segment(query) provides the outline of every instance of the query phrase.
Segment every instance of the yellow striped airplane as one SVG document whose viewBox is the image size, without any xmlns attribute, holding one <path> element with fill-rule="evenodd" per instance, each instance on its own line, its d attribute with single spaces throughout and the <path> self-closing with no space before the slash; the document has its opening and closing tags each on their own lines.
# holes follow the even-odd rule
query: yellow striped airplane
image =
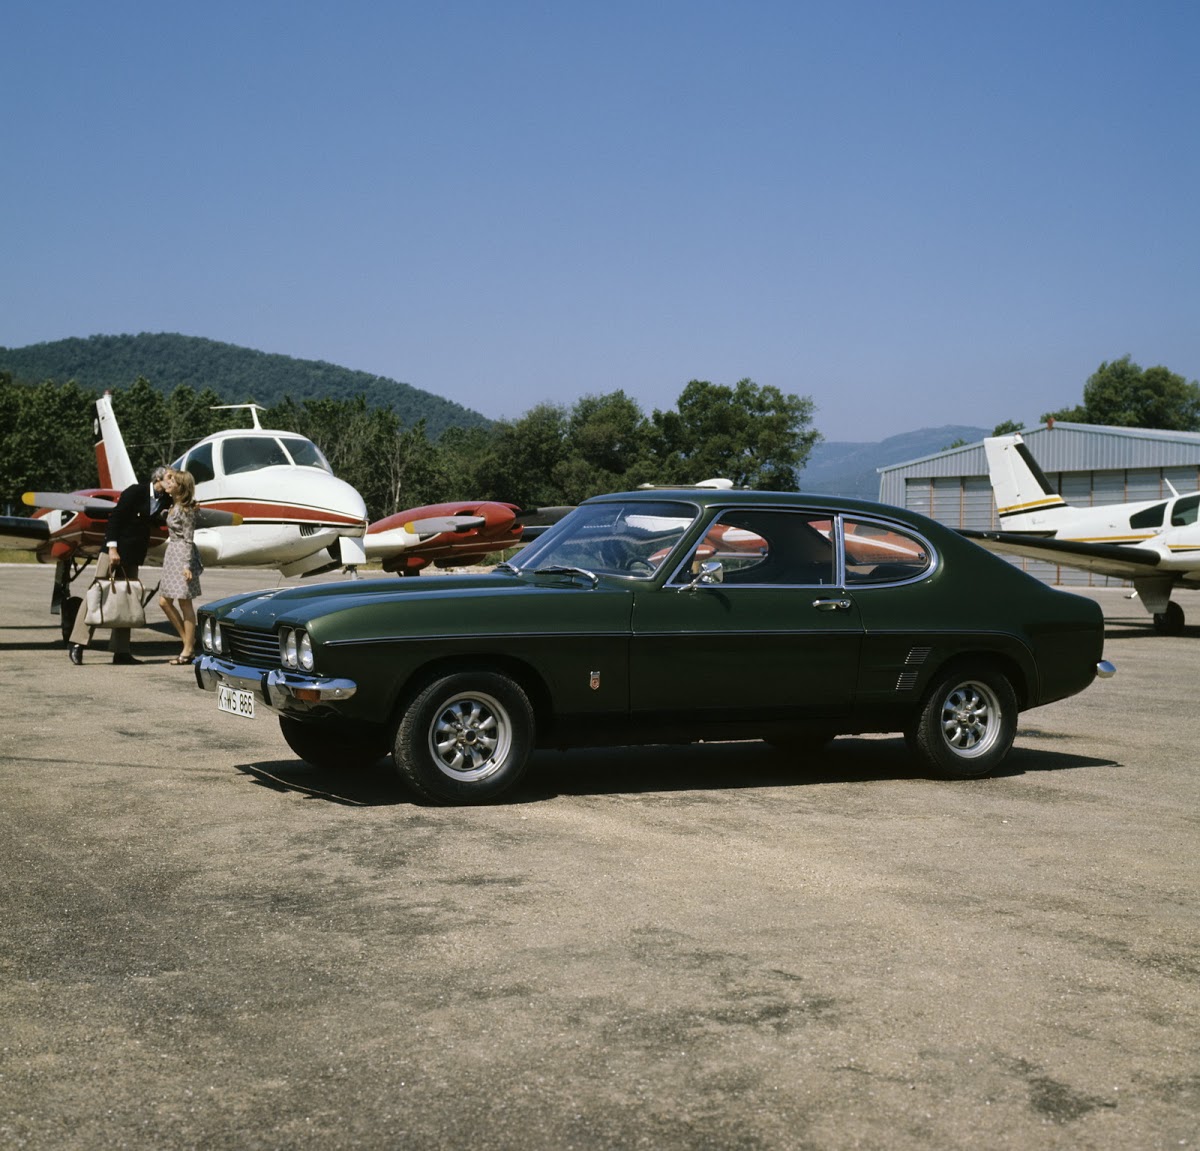
<svg viewBox="0 0 1200 1151">
<path fill-rule="evenodd" d="M 1054 489 L 1018 433 L 983 440 L 1001 531 L 963 530 L 962 534 L 994 552 L 1046 561 L 1130 581 L 1161 635 L 1180 635 L 1184 628 L 1184 610 L 1170 598 L 1175 588 L 1200 588 L 1200 492 L 1181 495 L 1167 482 L 1172 494 L 1166 499 L 1085 507 L 1068 504 Z"/>
</svg>

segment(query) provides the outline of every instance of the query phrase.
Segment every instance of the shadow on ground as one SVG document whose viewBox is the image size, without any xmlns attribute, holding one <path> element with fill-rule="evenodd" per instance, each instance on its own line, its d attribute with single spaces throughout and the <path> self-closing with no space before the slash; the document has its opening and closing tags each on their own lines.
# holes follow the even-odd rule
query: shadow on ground
<svg viewBox="0 0 1200 1151">
<path fill-rule="evenodd" d="M 674 746 L 662 745 L 535 753 L 523 782 L 500 802 L 515 803 L 545 802 L 563 796 L 609 795 L 804 787 L 859 782 L 909 780 L 954 786 L 953 781 L 941 781 L 913 764 L 902 739 L 857 739 L 847 736 L 805 757 L 755 741 Z M 315 767 L 297 759 L 238 764 L 235 768 L 263 787 L 353 806 L 422 805 L 396 775 L 388 758 L 369 768 L 342 771 Z M 1009 778 L 1029 773 L 1119 766 L 1115 761 L 1054 751 L 1015 748 L 993 778 Z"/>
</svg>

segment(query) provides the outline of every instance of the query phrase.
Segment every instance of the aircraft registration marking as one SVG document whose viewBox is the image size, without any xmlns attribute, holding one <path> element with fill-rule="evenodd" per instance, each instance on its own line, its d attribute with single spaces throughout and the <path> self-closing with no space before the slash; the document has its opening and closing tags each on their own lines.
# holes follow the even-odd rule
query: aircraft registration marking
<svg viewBox="0 0 1200 1151">
<path fill-rule="evenodd" d="M 217 709 L 236 716 L 247 718 L 255 718 L 254 694 L 250 691 L 233 689 L 223 684 L 219 684 L 217 692 Z"/>
</svg>

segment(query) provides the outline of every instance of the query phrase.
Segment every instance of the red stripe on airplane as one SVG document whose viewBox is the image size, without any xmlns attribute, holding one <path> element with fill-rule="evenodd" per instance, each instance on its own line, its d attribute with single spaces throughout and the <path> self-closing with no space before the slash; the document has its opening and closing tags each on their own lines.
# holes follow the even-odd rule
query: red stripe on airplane
<svg viewBox="0 0 1200 1151">
<path fill-rule="evenodd" d="M 363 520 L 326 509 L 299 506 L 281 503 L 243 500 L 220 499 L 212 501 L 205 501 L 202 506 L 206 508 L 240 514 L 244 522 L 295 522 L 333 527 L 346 526 L 363 526 Z"/>
</svg>

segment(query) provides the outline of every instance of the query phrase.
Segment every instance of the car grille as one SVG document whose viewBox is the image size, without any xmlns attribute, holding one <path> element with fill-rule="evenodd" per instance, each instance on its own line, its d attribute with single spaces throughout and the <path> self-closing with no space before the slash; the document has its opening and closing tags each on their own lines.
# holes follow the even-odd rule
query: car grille
<svg viewBox="0 0 1200 1151">
<path fill-rule="evenodd" d="M 279 667 L 281 663 L 278 640 L 275 632 L 254 631 L 226 624 L 221 627 L 223 643 L 223 652 L 225 657 L 235 663 L 265 670 Z"/>
</svg>

